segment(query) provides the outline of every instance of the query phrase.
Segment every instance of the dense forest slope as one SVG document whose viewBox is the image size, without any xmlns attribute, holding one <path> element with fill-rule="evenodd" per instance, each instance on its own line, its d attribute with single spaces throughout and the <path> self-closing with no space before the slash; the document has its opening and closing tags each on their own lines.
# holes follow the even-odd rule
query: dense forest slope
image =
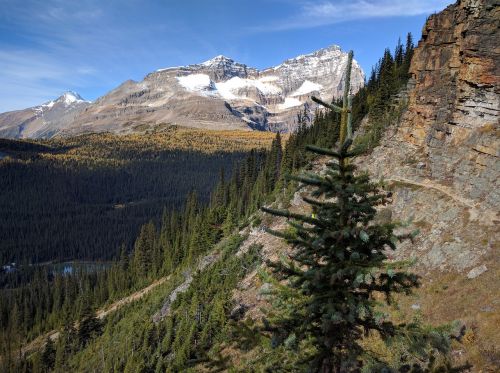
<svg viewBox="0 0 500 373">
<path fill-rule="evenodd" d="M 223 169 L 228 177 L 236 162 L 240 161 L 248 150 L 267 147 L 274 136 L 269 133 L 237 132 L 206 132 L 168 127 L 148 134 L 121 136 L 109 134 L 92 134 L 40 142 L 0 140 L 0 151 L 6 155 L 0 162 L 0 221 L 0 263 L 36 263 L 54 260 L 108 260 L 116 257 L 122 244 L 129 248 L 141 225 L 152 218 L 158 220 L 164 209 L 181 208 L 189 192 L 196 192 L 200 201 L 205 204 Z"/>
</svg>

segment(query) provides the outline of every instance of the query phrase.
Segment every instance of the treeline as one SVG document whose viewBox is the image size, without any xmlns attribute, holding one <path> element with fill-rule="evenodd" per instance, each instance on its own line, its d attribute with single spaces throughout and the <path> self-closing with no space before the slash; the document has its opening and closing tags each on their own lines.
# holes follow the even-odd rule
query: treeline
<svg viewBox="0 0 500 373">
<path fill-rule="evenodd" d="M 234 185 L 240 177 L 231 177 L 232 167 L 243 157 L 244 153 L 168 151 L 117 149 L 114 158 L 97 159 L 65 157 L 60 163 L 51 156 L 63 146 L 50 148 L 51 158 L 47 160 L 46 153 L 39 154 L 39 147 L 23 147 L 25 159 L 10 159 L 0 166 L 0 170 L 6 177 L 0 179 L 4 187 L 0 200 L 5 208 L 0 211 L 2 238 L 0 245 L 8 259 L 18 261 L 12 270 L 0 270 L 0 356 L 16 357 L 21 346 L 38 335 L 81 319 L 90 306 L 93 311 L 107 302 L 121 297 L 142 286 L 155 277 L 169 273 L 180 264 L 185 265 L 220 239 L 226 215 L 220 208 L 208 208 L 211 199 L 215 205 L 220 198 L 227 199 L 229 184 Z M 94 252 L 96 259 L 117 258 L 113 266 L 97 271 L 78 270 L 70 274 L 56 272 L 48 265 L 29 265 L 30 260 L 37 262 L 43 259 L 91 257 Z M 266 156 L 266 150 L 256 150 L 251 152 L 255 173 L 262 168 L 262 163 Z M 9 366 L 17 366 L 14 359 L 1 360 Z M 216 182 L 218 194 L 210 197 L 210 191 Z M 14 247 L 24 249 L 27 257 L 23 257 Z M 47 235 L 39 235 L 39 231 L 48 231 Z M 111 161 L 118 163 L 112 167 L 108 166 Z M 149 219 L 149 224 L 140 225 Z M 16 141 L 16 152 L 20 150 Z M 83 342 L 76 345 L 81 349 Z"/>
<path fill-rule="evenodd" d="M 297 152 L 301 152 L 305 141 L 312 139 L 311 133 L 317 133 L 317 126 L 324 125 L 317 122 L 309 127 L 302 125 L 300 130 L 292 135 L 284 148 L 279 132 L 275 137 L 269 150 L 255 150 L 250 152 L 246 159 L 236 164 L 228 178 L 223 168 L 219 172 L 219 180 L 212 192 L 208 204 L 201 202 L 196 193 L 190 193 L 182 209 L 164 209 L 159 225 L 153 220 L 142 226 L 129 255 L 123 247 L 121 257 L 111 268 L 95 273 L 78 273 L 68 276 L 45 272 L 36 274 L 36 280 L 26 285 L 0 293 L 2 356 L 16 356 L 21 345 L 37 334 L 55 328 L 62 328 L 69 315 L 76 316 L 75 321 L 81 316 L 85 305 L 91 304 L 94 309 L 108 300 L 115 299 L 126 293 L 143 286 L 154 279 L 189 266 L 201 255 L 212 249 L 222 237 L 228 235 L 263 204 L 274 199 L 274 194 L 288 190 L 282 175 L 303 166 L 306 160 L 298 157 Z M 9 362 L 18 369 L 32 369 L 31 362 L 21 359 L 21 368 L 13 357 Z M 333 136 L 329 141 L 332 145 L 337 140 Z"/>
<path fill-rule="evenodd" d="M 393 53 L 391 53 L 390 49 L 386 49 L 383 56 L 374 67 L 366 84 L 353 98 L 352 119 L 353 117 L 353 129 L 357 129 L 361 123 L 362 119 L 368 115 L 369 123 L 368 128 L 356 141 L 369 149 L 378 145 L 386 127 L 394 121 L 394 117 L 400 115 L 405 107 L 398 107 L 397 103 L 393 99 L 407 84 L 410 77 L 409 70 L 411 61 L 414 51 L 413 36 L 409 32 L 404 47 L 399 39 Z"/>
<path fill-rule="evenodd" d="M 225 236 L 229 235 L 243 224 L 248 224 L 248 219 L 261 205 L 273 201 L 277 193 L 291 195 L 294 189 L 283 177 L 286 173 L 294 172 L 306 164 L 308 158 L 301 157 L 306 143 L 324 144 L 331 147 L 337 140 L 338 132 L 333 130 L 330 138 L 321 135 L 321 129 L 336 128 L 335 115 L 325 114 L 318 117 L 311 126 L 306 126 L 302 116 L 297 119 L 302 122 L 297 133 L 292 133 L 284 147 L 279 132 L 268 151 L 251 151 L 245 160 L 238 163 L 232 171 L 230 177 L 226 177 L 223 169 L 219 173 L 219 180 L 212 193 L 208 205 L 200 202 L 195 193 L 190 193 L 182 210 L 164 209 L 160 224 L 151 221 L 142 226 L 129 256 L 123 251 L 120 259 L 112 268 L 93 275 L 96 279 L 93 288 L 79 294 L 77 299 L 69 299 L 68 303 L 74 304 L 73 313 L 80 316 L 83 301 L 92 304 L 94 308 L 106 299 L 106 293 L 109 299 L 138 288 L 161 276 L 179 272 L 193 264 L 195 260 L 212 249 Z M 206 355 L 206 350 L 222 331 L 219 327 L 227 321 L 230 302 L 230 291 L 222 297 L 220 283 L 215 280 L 211 284 L 212 290 L 224 306 L 216 307 L 221 316 L 216 327 L 210 329 L 206 343 L 192 345 L 194 340 L 180 334 L 165 335 L 168 329 L 161 323 L 158 330 L 150 331 L 158 338 L 166 338 L 184 353 L 173 360 L 166 357 L 174 352 L 168 348 L 162 352 L 165 356 L 161 366 L 180 368 Z M 55 351 L 66 351 L 62 361 L 69 361 L 72 355 L 83 348 L 84 342 L 73 332 L 73 339 L 61 339 L 56 346 L 49 344 L 49 350 L 55 348 L 53 353 L 49 351 L 33 360 L 22 360 L 22 366 L 16 368 L 28 370 L 41 366 L 45 369 L 52 369 L 56 366 Z M 38 320 L 58 320 L 49 327 L 42 321 L 36 330 L 55 328 L 63 328 L 67 315 L 66 310 L 47 309 L 47 314 Z M 22 298 L 13 291 L 6 310 L 21 306 L 23 297 L 28 303 L 40 301 L 25 294 Z M 139 356 L 143 359 L 145 355 L 137 355 L 127 364 L 127 359 L 120 358 L 120 369 L 127 365 L 135 367 Z M 6 330 L 20 330 L 19 325 L 11 325 L 18 319 L 10 320 L 6 317 L 3 321 Z M 191 313 L 178 313 L 175 323 L 190 323 L 192 319 L 183 319 Z M 235 267 L 226 274 L 236 280 L 243 273 Z M 13 346 L 4 345 L 5 354 L 15 355 L 17 349 Z M 151 346 L 144 353 L 161 353 Z M 43 360 L 42 356 L 53 356 L 53 359 Z M 213 303 L 204 317 L 209 317 Z M 54 295 L 49 293 L 45 298 L 52 299 Z M 119 342 L 113 348 L 121 349 Z M 65 343 L 69 343 L 74 347 L 68 348 Z M 45 281 L 51 283 L 50 275 Z M 205 334 L 203 326 L 199 333 Z M 104 359 L 113 360 L 113 355 Z M 33 309 L 42 309 L 36 305 Z M 145 341 L 133 341 L 139 344 Z M 86 358 L 80 361 L 91 361 Z"/>
<path fill-rule="evenodd" d="M 29 339 L 53 328 L 60 328 L 68 317 L 78 320 L 87 305 L 91 305 L 93 309 L 109 300 L 118 298 L 126 293 L 143 286 L 153 279 L 189 265 L 201 254 L 211 249 L 225 233 L 229 233 L 242 218 L 258 207 L 279 178 L 282 151 L 281 138 L 278 133 L 269 151 L 255 150 L 231 172 L 225 171 L 223 166 L 219 171 L 219 181 L 207 203 L 194 192 L 189 193 L 183 208 L 164 208 L 159 224 L 155 224 L 154 219 L 143 225 L 130 253 L 123 244 L 120 258 L 111 268 L 92 273 L 80 271 L 71 275 L 57 274 L 44 269 L 28 267 L 26 271 L 15 271 L 4 275 L 4 283 L 8 288 L 0 291 L 0 320 L 2 356 L 14 356 L 16 351 Z"/>
<path fill-rule="evenodd" d="M 219 181 L 213 191 L 208 206 L 198 202 L 195 194 L 190 194 L 182 211 L 164 211 L 159 226 L 152 221 L 142 226 L 130 256 L 125 256 L 108 272 L 110 277 L 120 278 L 121 284 L 145 284 L 160 276 L 172 273 L 180 273 L 182 269 L 193 265 L 194 261 L 212 249 L 224 236 L 228 236 L 242 224 L 246 224 L 251 214 L 264 204 L 273 200 L 276 193 L 291 192 L 292 188 L 286 184 L 282 176 L 286 172 L 295 170 L 302 166 L 304 161 L 299 161 L 296 153 L 305 139 L 311 139 L 311 133 L 317 131 L 318 122 L 309 127 L 302 125 L 300 131 L 291 135 L 287 144 L 283 146 L 280 133 L 276 134 L 269 151 L 251 151 L 245 160 L 235 166 L 230 177 L 226 179 L 222 170 L 219 175 Z M 163 369 L 180 369 L 206 357 L 206 351 L 222 334 L 222 327 L 226 324 L 231 303 L 231 290 L 244 273 L 243 268 L 248 268 L 253 260 L 242 266 L 239 259 L 231 258 L 241 239 L 228 246 L 225 258 L 212 269 L 195 280 L 197 290 L 192 289 L 174 305 L 174 309 L 181 307 L 182 312 L 174 312 L 175 316 L 157 326 L 151 325 L 146 333 L 139 336 L 146 339 L 133 341 L 134 345 L 145 347 L 132 356 L 114 355 L 108 358 L 114 369 L 129 371 L 155 368 L 157 363 Z M 54 349 L 61 351 L 69 351 L 64 361 L 68 361 L 79 348 L 70 350 L 62 339 Z M 201 298 L 199 304 L 203 309 L 192 309 L 189 296 L 193 296 L 193 290 Z M 89 357 L 79 359 L 81 364 L 95 364 L 97 370 L 101 362 Z M 190 330 L 186 336 L 183 328 L 174 334 L 169 324 L 184 325 Z M 114 350 L 126 350 L 128 341 L 116 341 Z M 146 344 L 151 338 L 164 340 L 161 346 Z M 199 319 L 195 329 L 191 330 L 193 312 L 197 313 Z M 43 369 L 53 369 L 56 365 L 55 357 Z M 24 370 L 34 368 L 29 361 L 24 361 Z M 81 294 L 81 298 L 88 300 L 89 295 Z M 157 353 L 162 355 L 161 361 L 157 361 Z M 211 320 L 208 327 L 203 320 Z M 63 369 L 74 368 L 63 364 Z M 224 267 L 223 277 L 219 274 Z M 10 351 L 14 356 L 16 351 Z"/>
<path fill-rule="evenodd" d="M 259 246 L 253 246 L 244 255 L 235 255 L 245 237 L 234 234 L 223 241 L 217 248 L 220 257 L 215 263 L 201 272 L 194 274 L 192 285 L 172 303 L 169 314 L 158 324 L 151 322 L 151 314 L 139 310 L 130 319 L 126 317 L 120 322 L 109 327 L 90 349 L 108 351 L 107 341 L 114 340 L 113 352 L 105 355 L 104 360 L 97 354 L 84 350 L 70 357 L 62 369 L 79 369 L 84 371 L 96 369 L 103 371 L 142 372 L 174 372 L 187 371 L 188 367 L 212 360 L 206 353 L 215 345 L 222 342 L 233 305 L 231 299 L 232 292 L 236 285 L 245 275 L 253 270 L 259 261 Z M 134 349 L 134 354 L 128 353 Z"/>
</svg>

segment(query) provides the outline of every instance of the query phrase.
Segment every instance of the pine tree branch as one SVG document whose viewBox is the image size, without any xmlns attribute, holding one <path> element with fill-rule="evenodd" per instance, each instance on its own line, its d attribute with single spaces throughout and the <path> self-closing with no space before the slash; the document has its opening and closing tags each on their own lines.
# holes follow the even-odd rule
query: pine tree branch
<svg viewBox="0 0 500 373">
<path fill-rule="evenodd" d="M 311 97 L 312 100 L 320 105 L 332 110 L 338 113 L 340 113 L 342 112 L 342 108 L 338 106 L 333 104 L 329 104 L 314 96 Z"/>
<path fill-rule="evenodd" d="M 326 165 L 336 171 L 339 171 L 344 168 L 342 167 L 336 162 L 338 161 L 331 160 L 326 163 Z"/>
<path fill-rule="evenodd" d="M 349 138 L 343 143 L 340 152 L 342 158 L 348 157 L 347 156 L 347 152 L 349 148 L 352 144 L 353 140 Z"/>
<path fill-rule="evenodd" d="M 338 212 L 338 204 L 334 202 L 327 202 L 321 201 L 305 196 L 301 198 L 307 203 L 314 206 L 321 207 L 325 207 L 337 210 Z"/>
<path fill-rule="evenodd" d="M 278 210 L 270 209 L 265 207 L 261 207 L 261 210 L 272 215 L 285 217 L 288 218 L 292 218 L 301 221 L 309 223 L 315 225 L 321 225 L 321 221 L 317 219 L 304 215 L 293 213 L 287 210 Z"/>
<path fill-rule="evenodd" d="M 356 146 L 356 147 L 346 154 L 346 156 L 351 158 L 354 157 L 364 154 L 367 152 L 365 148 L 361 146 Z"/>
<path fill-rule="evenodd" d="M 290 240 L 295 239 L 295 237 L 289 234 L 285 233 L 281 231 L 278 231 L 267 228 L 263 228 L 265 232 L 275 236 L 278 237 L 282 238 L 286 240 Z"/>
<path fill-rule="evenodd" d="M 325 183 L 323 179 L 317 179 L 309 178 L 305 176 L 292 176 L 292 175 L 288 178 L 291 180 L 301 182 L 305 184 L 317 186 L 327 185 L 329 185 Z"/>
<path fill-rule="evenodd" d="M 344 158 L 343 157 L 343 156 L 337 152 L 327 149 L 319 147 L 312 145 L 306 145 L 306 150 L 312 151 L 312 152 L 323 155 L 327 155 L 332 156 L 338 159 Z"/>
</svg>

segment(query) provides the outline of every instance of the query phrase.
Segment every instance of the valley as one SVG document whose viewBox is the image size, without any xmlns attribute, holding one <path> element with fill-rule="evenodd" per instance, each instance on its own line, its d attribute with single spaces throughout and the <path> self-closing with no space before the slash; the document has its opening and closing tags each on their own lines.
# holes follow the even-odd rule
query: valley
<svg viewBox="0 0 500 373">
<path fill-rule="evenodd" d="M 196 191 L 201 202 L 206 203 L 211 190 L 219 178 L 222 169 L 229 178 L 235 164 L 243 159 L 249 149 L 267 149 L 274 137 L 272 133 L 191 130 L 166 126 L 163 130 L 148 134 L 120 136 L 109 134 L 92 134 L 71 138 L 58 138 L 47 141 L 31 142 L 1 141 L 0 149 L 6 155 L 0 162 L 0 184 L 2 191 L 0 198 L 0 219 L 2 219 L 0 253 L 1 262 L 35 263 L 51 260 L 109 260 L 115 258 L 122 243 L 129 247 L 140 226 L 150 219 L 159 220 L 163 210 L 180 209 L 189 192 Z M 95 235 L 100 237 L 99 241 L 92 241 Z"/>
</svg>

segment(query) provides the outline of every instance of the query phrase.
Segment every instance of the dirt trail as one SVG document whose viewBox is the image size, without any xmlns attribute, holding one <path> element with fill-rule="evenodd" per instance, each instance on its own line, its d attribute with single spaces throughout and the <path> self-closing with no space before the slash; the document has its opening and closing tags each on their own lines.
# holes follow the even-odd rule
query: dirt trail
<svg viewBox="0 0 500 373">
<path fill-rule="evenodd" d="M 146 287 L 133 293 L 130 295 L 114 302 L 110 305 L 104 308 L 100 309 L 96 312 L 96 317 L 101 320 L 110 314 L 114 312 L 123 306 L 141 298 L 158 286 L 162 284 L 170 278 L 170 276 L 166 276 L 155 281 Z M 46 340 L 49 338 L 53 341 L 57 340 L 60 334 L 58 330 L 53 330 L 39 336 L 23 347 L 22 346 L 21 352 L 22 356 L 28 355 L 40 349 L 44 346 Z"/>
<path fill-rule="evenodd" d="M 162 284 L 169 279 L 170 276 L 166 276 L 152 283 L 148 286 L 130 295 L 115 302 L 106 308 L 105 309 L 101 309 L 96 312 L 96 317 L 100 319 L 105 318 L 109 314 L 115 311 L 126 304 L 132 302 L 141 298 L 152 290 L 156 287 Z"/>
<path fill-rule="evenodd" d="M 405 178 L 398 177 L 400 178 L 390 178 L 385 180 L 389 182 L 398 182 L 400 183 L 418 186 L 424 188 L 436 190 L 470 209 L 470 220 L 480 220 L 484 223 L 491 224 L 498 219 L 498 211 L 487 209 L 481 209 L 479 205 L 470 200 L 456 194 L 453 189 L 444 185 L 433 182 L 430 180 L 425 180 L 421 182 Z"/>
</svg>

